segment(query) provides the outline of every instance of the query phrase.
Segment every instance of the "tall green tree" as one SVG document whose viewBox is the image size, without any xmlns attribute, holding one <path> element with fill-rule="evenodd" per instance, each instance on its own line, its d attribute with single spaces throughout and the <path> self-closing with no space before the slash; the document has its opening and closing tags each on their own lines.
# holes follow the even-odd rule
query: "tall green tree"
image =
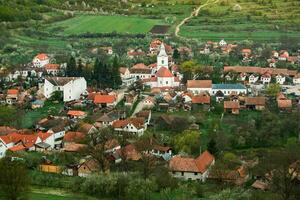
<svg viewBox="0 0 300 200">
<path fill-rule="evenodd" d="M 78 62 L 77 71 L 76 72 L 76 76 L 81 77 L 84 75 L 84 66 L 81 59 L 79 59 Z"/>
<path fill-rule="evenodd" d="M 111 73 L 112 79 L 112 88 L 116 88 L 115 89 L 119 87 L 122 83 L 121 76 L 120 78 L 119 66 L 120 68 L 118 58 L 119 57 L 115 56 L 113 62 L 111 71 L 112 75 Z"/>
<path fill-rule="evenodd" d="M 17 114 L 17 110 L 13 107 L 12 106 L 8 106 L 0 105 L 0 125 L 11 125 L 16 119 Z"/>
<path fill-rule="evenodd" d="M 76 76 L 76 61 L 75 57 L 71 56 L 69 62 L 67 63 L 66 74 L 67 76 L 71 77 Z"/>
<path fill-rule="evenodd" d="M 22 161 L 11 161 L 11 159 L 7 157 L 1 160 L 0 161 L 0 192 L 6 200 L 27 200 L 28 198 L 29 189 L 30 181 L 29 182 L 30 177 L 28 175 L 27 169 Z"/>
</svg>

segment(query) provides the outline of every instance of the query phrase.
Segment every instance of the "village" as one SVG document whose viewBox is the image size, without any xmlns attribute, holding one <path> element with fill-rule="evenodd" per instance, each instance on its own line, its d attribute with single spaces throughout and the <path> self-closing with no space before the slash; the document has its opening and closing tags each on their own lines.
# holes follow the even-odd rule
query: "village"
<svg viewBox="0 0 300 200">
<path fill-rule="evenodd" d="M 164 187 L 174 180 L 205 183 L 211 181 L 228 183 L 239 186 L 247 184 L 253 190 L 268 191 L 272 177 L 255 174 L 254 169 L 261 163 L 257 152 L 251 148 L 275 148 L 289 144 L 299 145 L 299 132 L 300 128 L 298 124 L 300 104 L 300 73 L 297 69 L 300 63 L 300 50 L 294 51 L 287 49 L 273 49 L 266 57 L 264 66 L 253 65 L 253 60 L 263 55 L 249 48 L 241 48 L 236 44 L 227 43 L 225 38 L 217 42 L 207 41 L 203 47 L 197 50 L 182 46 L 176 48 L 160 39 L 155 38 L 150 42 L 148 52 L 138 49 L 128 49 L 127 54 L 129 60 L 147 56 L 156 62 L 149 64 L 138 62 L 131 66 L 115 65 L 109 74 L 105 74 L 104 64 L 98 69 L 97 84 L 92 83 L 79 73 L 75 73 L 83 63 L 75 57 L 73 67 L 71 61 L 67 63 L 55 63 L 55 56 L 52 52 L 40 53 L 33 58 L 31 63 L 26 63 L 13 70 L 1 69 L 0 108 L 0 120 L 7 119 L 0 124 L 0 158 L 7 156 L 16 159 L 26 160 L 35 157 L 37 161 L 29 166 L 31 170 L 46 174 L 61 175 L 67 177 L 88 177 L 98 173 L 135 172 L 142 168 L 143 177 L 149 178 L 154 170 L 164 167 L 159 178 L 169 179 Z M 208 65 L 202 65 L 193 60 L 195 50 L 199 56 L 209 58 L 217 52 L 221 54 L 230 54 L 237 51 L 243 65 L 237 66 L 224 65 L 218 68 Z M 293 182 L 300 183 L 299 160 L 288 165 L 292 171 Z M 114 58 L 115 54 L 113 47 L 102 47 L 101 51 L 105 56 Z M 23 115 L 33 116 L 35 120 L 21 119 Z M 284 119 L 291 124 L 278 123 Z M 102 59 L 94 61 L 101 65 Z M 252 149 L 251 154 L 245 149 Z"/>
</svg>

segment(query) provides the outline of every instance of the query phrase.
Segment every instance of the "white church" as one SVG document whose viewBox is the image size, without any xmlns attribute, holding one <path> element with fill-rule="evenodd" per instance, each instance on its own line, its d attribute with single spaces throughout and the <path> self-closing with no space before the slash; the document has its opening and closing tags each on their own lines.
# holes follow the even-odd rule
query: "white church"
<svg viewBox="0 0 300 200">
<path fill-rule="evenodd" d="M 169 69 L 169 58 L 166 52 L 164 44 L 162 43 L 160 47 L 160 51 L 157 57 L 157 65 L 155 70 L 153 70 L 154 73 L 151 78 L 145 79 L 143 80 L 145 85 L 147 85 L 151 87 L 152 88 L 169 89 L 174 88 L 179 86 L 180 82 L 180 77 L 173 74 L 172 73 Z"/>
</svg>

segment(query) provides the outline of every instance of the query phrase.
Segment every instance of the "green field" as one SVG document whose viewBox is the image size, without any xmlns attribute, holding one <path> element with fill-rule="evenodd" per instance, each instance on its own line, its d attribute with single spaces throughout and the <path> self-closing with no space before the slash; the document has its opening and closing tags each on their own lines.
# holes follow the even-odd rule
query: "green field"
<svg viewBox="0 0 300 200">
<path fill-rule="evenodd" d="M 205 40 L 219 40 L 223 38 L 226 40 L 243 40 L 247 39 L 252 40 L 273 42 L 282 36 L 287 36 L 300 38 L 300 2 L 297 0 L 291 0 L 287 1 L 283 0 L 256 1 L 242 0 L 234 0 L 230 1 L 220 0 L 215 4 L 211 4 L 201 9 L 198 16 L 194 17 L 181 27 L 180 35 L 187 38 L 193 38 Z"/>
<path fill-rule="evenodd" d="M 85 15 L 81 15 L 70 19 L 53 24 L 51 28 L 60 27 L 64 30 L 62 33 L 67 35 L 74 34 L 80 34 L 89 32 L 90 33 L 109 33 L 113 32 L 122 33 L 129 33 L 133 34 L 146 33 L 155 25 L 164 24 L 163 21 L 154 19 L 147 19 L 139 17 L 135 17 L 121 16 L 118 15 L 114 16 L 99 16 Z"/>
</svg>

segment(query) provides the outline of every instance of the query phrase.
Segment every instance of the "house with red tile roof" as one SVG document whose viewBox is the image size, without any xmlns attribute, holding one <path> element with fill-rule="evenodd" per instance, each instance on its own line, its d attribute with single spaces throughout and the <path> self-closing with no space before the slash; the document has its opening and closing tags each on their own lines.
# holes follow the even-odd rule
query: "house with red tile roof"
<svg viewBox="0 0 300 200">
<path fill-rule="evenodd" d="M 67 113 L 67 115 L 71 118 L 78 119 L 82 119 L 86 117 L 87 115 L 87 113 L 83 111 L 77 110 L 69 110 Z"/>
<path fill-rule="evenodd" d="M 15 103 L 17 103 L 17 102 L 19 98 L 19 90 L 17 89 L 9 89 L 7 90 L 6 99 L 6 103 L 11 105 Z"/>
<path fill-rule="evenodd" d="M 36 55 L 33 60 L 32 63 L 34 67 L 41 68 L 48 64 L 49 64 L 50 60 L 49 56 L 48 55 L 44 53 L 39 53 L 41 54 Z"/>
<path fill-rule="evenodd" d="M 240 105 L 239 101 L 224 101 L 224 111 L 227 112 L 234 114 L 239 114 L 240 106 Z"/>
<path fill-rule="evenodd" d="M 215 160 L 214 156 L 207 151 L 205 151 L 199 156 L 195 159 L 196 158 L 187 157 L 183 157 L 178 155 L 171 158 L 169 162 L 169 168 L 173 177 L 179 178 L 187 180 L 199 180 L 204 182 L 207 178 L 209 174 L 210 167 L 215 164 Z"/>
<path fill-rule="evenodd" d="M 212 87 L 212 80 L 188 80 L 187 83 L 187 90 L 192 92 L 194 94 L 199 94 L 203 92 L 206 92 L 211 93 Z"/>
<path fill-rule="evenodd" d="M 110 95 L 96 94 L 94 98 L 94 104 L 98 105 L 100 107 L 114 107 L 117 103 L 117 97 L 114 95 Z"/>
<path fill-rule="evenodd" d="M 81 141 L 81 142 L 85 139 L 86 135 L 86 134 L 83 133 L 78 131 L 67 131 L 69 132 L 65 132 L 67 133 L 65 134 L 63 139 L 64 145 L 76 143 Z"/>
<path fill-rule="evenodd" d="M 210 95 L 207 93 L 201 93 L 201 94 L 193 96 L 192 99 L 192 103 L 195 104 L 210 104 L 211 100 Z"/>
<path fill-rule="evenodd" d="M 49 63 L 44 66 L 44 67 L 47 73 L 47 74 L 55 76 L 59 74 L 60 70 L 61 72 L 60 66 L 59 64 L 55 64 Z"/>
<path fill-rule="evenodd" d="M 146 129 L 147 131 L 147 124 L 145 123 L 145 119 L 142 117 L 138 117 L 134 118 L 130 118 L 122 120 L 118 120 L 113 123 L 112 126 L 113 127 L 115 131 L 123 132 L 127 132 L 132 133 L 138 136 L 144 135 L 143 134 Z"/>
<path fill-rule="evenodd" d="M 281 110 L 287 110 L 292 108 L 292 101 L 291 99 L 287 99 L 285 95 L 284 94 L 280 92 L 280 94 L 279 92 L 276 98 L 278 107 Z"/>
</svg>

